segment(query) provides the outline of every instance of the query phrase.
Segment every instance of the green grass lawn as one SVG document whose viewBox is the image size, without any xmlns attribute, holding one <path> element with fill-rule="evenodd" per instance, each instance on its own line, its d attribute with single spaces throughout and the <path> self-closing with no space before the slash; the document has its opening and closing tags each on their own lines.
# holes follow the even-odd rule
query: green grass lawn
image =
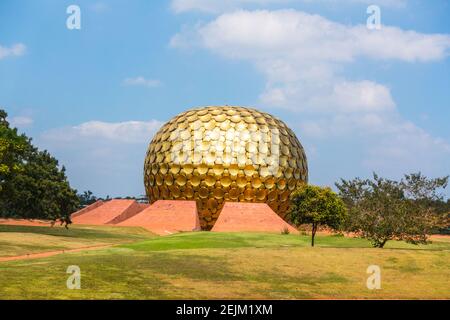
<svg viewBox="0 0 450 320">
<path fill-rule="evenodd" d="M 29 254 L 31 253 L 70 249 L 74 249 L 82 247 L 112 244 L 117 244 L 147 239 L 155 236 L 143 229 L 126 227 L 94 226 L 71 226 L 68 230 L 60 226 L 51 227 L 39 226 L 18 226 L 0 225 L 0 257 L 4 257 Z"/>
<path fill-rule="evenodd" d="M 117 231 L 94 227 L 86 228 L 71 231 L 80 234 L 80 239 L 98 241 L 93 232 L 106 233 L 102 239 L 115 239 L 127 242 L 107 249 L 62 254 L 42 259 L 0 262 L 0 299 L 223 299 L 244 299 L 353 298 L 450 299 L 450 242 L 442 240 L 427 246 L 415 246 L 400 242 L 392 241 L 383 249 L 371 248 L 367 240 L 337 236 L 317 236 L 316 247 L 311 249 L 309 236 L 256 233 L 218 233 L 206 232 L 184 233 L 168 236 L 134 240 L 129 237 L 149 237 L 149 234 L 129 235 L 130 229 Z M 370 290 L 366 288 L 367 267 L 374 264 L 381 267 L 381 290 Z M 67 270 L 68 265 L 78 265 L 81 270 L 81 290 L 66 289 Z M 62 234 L 52 235 L 63 239 L 64 231 Z M 33 233 L 30 229 L 22 234 Z"/>
</svg>

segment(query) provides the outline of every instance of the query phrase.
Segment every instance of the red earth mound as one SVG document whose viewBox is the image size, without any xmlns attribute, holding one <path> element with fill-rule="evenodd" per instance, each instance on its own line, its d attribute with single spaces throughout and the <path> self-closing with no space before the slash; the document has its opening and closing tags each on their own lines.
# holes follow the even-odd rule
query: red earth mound
<svg viewBox="0 0 450 320">
<path fill-rule="evenodd" d="M 173 200 L 158 200 L 147 208 L 130 218 L 118 224 L 120 226 L 139 226 L 157 234 L 165 235 L 181 231 L 191 231 L 200 230 L 200 225 L 195 201 Z"/>
<path fill-rule="evenodd" d="M 211 231 L 218 232 L 274 232 L 281 233 L 286 228 L 292 233 L 297 233 L 296 229 L 287 223 L 272 210 L 267 204 L 263 203 L 226 202 L 216 222 Z"/>
<path fill-rule="evenodd" d="M 75 218 L 76 217 L 86 213 L 104 204 L 105 203 L 101 200 L 99 200 L 94 203 L 83 208 L 71 214 L 71 219 Z"/>
<path fill-rule="evenodd" d="M 114 199 L 109 201 L 105 202 L 101 205 L 85 212 L 71 217 L 74 224 L 100 225 L 107 224 L 116 224 L 125 220 L 133 216 L 144 209 L 143 205 L 140 204 L 133 200 Z"/>
</svg>

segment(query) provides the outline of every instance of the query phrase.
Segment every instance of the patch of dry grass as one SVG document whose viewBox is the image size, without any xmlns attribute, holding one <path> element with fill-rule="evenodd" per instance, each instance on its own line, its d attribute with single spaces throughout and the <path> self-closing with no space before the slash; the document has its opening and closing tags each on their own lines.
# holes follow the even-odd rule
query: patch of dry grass
<svg viewBox="0 0 450 320">
<path fill-rule="evenodd" d="M 181 235 L 157 238 L 144 242 L 96 251 L 71 253 L 37 260 L 29 260 L 0 263 L 0 298 L 5 299 L 218 299 L 317 299 L 325 298 L 338 299 L 450 299 L 450 253 L 447 243 L 435 243 L 433 249 L 412 249 L 400 243 L 396 248 L 375 249 L 368 246 L 363 247 L 360 239 L 351 239 L 331 236 L 322 238 L 323 247 L 310 248 L 306 239 L 296 236 L 265 234 L 237 234 L 191 233 Z M 77 265 L 81 267 L 82 281 L 82 290 L 68 290 L 65 285 L 68 276 L 65 272 L 68 265 Z M 366 288 L 367 267 L 374 264 L 381 267 L 381 290 L 370 290 Z M 390 247 L 397 246 L 394 241 Z"/>
</svg>

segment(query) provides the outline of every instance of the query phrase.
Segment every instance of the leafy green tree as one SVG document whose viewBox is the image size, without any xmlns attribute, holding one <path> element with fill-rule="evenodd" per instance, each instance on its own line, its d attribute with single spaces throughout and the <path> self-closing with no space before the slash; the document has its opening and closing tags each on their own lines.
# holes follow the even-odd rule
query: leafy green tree
<svg viewBox="0 0 450 320">
<path fill-rule="evenodd" d="M 96 196 L 94 196 L 92 192 L 89 189 L 88 191 L 84 191 L 83 193 L 78 195 L 79 200 L 80 202 L 80 206 L 83 207 L 94 203 L 98 200 Z"/>
<path fill-rule="evenodd" d="M 402 240 L 413 244 L 427 244 L 427 237 L 433 229 L 445 223 L 445 218 L 443 214 L 438 214 L 432 203 L 443 197 L 436 190 L 447 187 L 448 177 L 433 179 L 429 179 L 419 173 L 407 175 L 400 182 L 382 178 L 374 173 L 372 180 L 368 179 L 364 180 L 357 178 L 349 181 L 342 179 L 340 183 L 336 183 L 340 195 L 349 210 L 349 214 L 345 224 L 345 229 L 371 241 L 374 247 L 383 248 L 388 240 Z"/>
<path fill-rule="evenodd" d="M 70 221 L 70 214 L 78 208 L 79 201 L 76 195 L 76 190 L 71 188 L 67 179 L 64 166 L 60 169 L 57 160 L 46 151 L 40 151 L 31 144 L 31 140 L 24 135 L 18 135 L 16 128 L 10 128 L 6 118 L 6 112 L 0 109 L 0 140 L 3 147 L 0 155 L 2 171 L 0 178 L 1 187 L 0 194 L 0 216 L 18 218 L 59 220 L 67 225 Z"/>
<path fill-rule="evenodd" d="M 9 177 L 23 169 L 23 164 L 26 152 L 29 151 L 30 146 L 28 138 L 24 135 L 19 135 L 16 128 L 9 128 L 9 124 L 6 119 L 7 115 L 5 111 L 0 109 L 0 191 L 1 191 L 6 180 Z"/>
<path fill-rule="evenodd" d="M 291 205 L 289 213 L 289 218 L 291 222 L 298 226 L 302 224 L 312 224 L 312 231 L 311 246 L 314 246 L 314 243 L 316 232 L 319 226 L 326 226 L 334 230 L 338 230 L 343 222 L 345 221 L 346 211 L 343 201 L 329 188 L 310 185 L 305 184 L 296 190 L 291 194 Z"/>
</svg>

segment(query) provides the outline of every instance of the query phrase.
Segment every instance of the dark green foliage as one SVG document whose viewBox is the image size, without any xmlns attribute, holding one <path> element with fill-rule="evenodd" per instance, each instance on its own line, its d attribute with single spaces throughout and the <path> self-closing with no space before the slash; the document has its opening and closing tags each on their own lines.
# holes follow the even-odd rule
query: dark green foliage
<svg viewBox="0 0 450 320">
<path fill-rule="evenodd" d="M 23 162 L 24 162 L 26 153 L 30 150 L 30 143 L 28 138 L 24 135 L 19 135 L 16 128 L 9 128 L 9 124 L 6 119 L 7 115 L 6 112 L 0 109 L 0 191 L 1 191 L 6 180 L 14 174 L 14 173 L 19 172 L 23 169 Z"/>
<path fill-rule="evenodd" d="M 71 188 L 67 179 L 64 166 L 60 169 L 57 160 L 46 151 L 40 151 L 31 144 L 31 140 L 24 135 L 18 135 L 16 128 L 10 128 L 6 118 L 6 112 L 0 109 L 0 139 L 2 147 L 0 151 L 0 166 L 4 169 L 0 173 L 0 216 L 16 218 L 59 220 L 63 223 L 70 224 L 70 214 L 77 210 L 79 202 L 75 190 Z"/>
<path fill-rule="evenodd" d="M 78 198 L 80 202 L 80 206 L 83 207 L 87 206 L 96 202 L 98 199 L 97 197 L 93 195 L 93 194 L 89 189 L 88 191 L 84 191 L 82 194 L 78 194 Z"/>
</svg>

